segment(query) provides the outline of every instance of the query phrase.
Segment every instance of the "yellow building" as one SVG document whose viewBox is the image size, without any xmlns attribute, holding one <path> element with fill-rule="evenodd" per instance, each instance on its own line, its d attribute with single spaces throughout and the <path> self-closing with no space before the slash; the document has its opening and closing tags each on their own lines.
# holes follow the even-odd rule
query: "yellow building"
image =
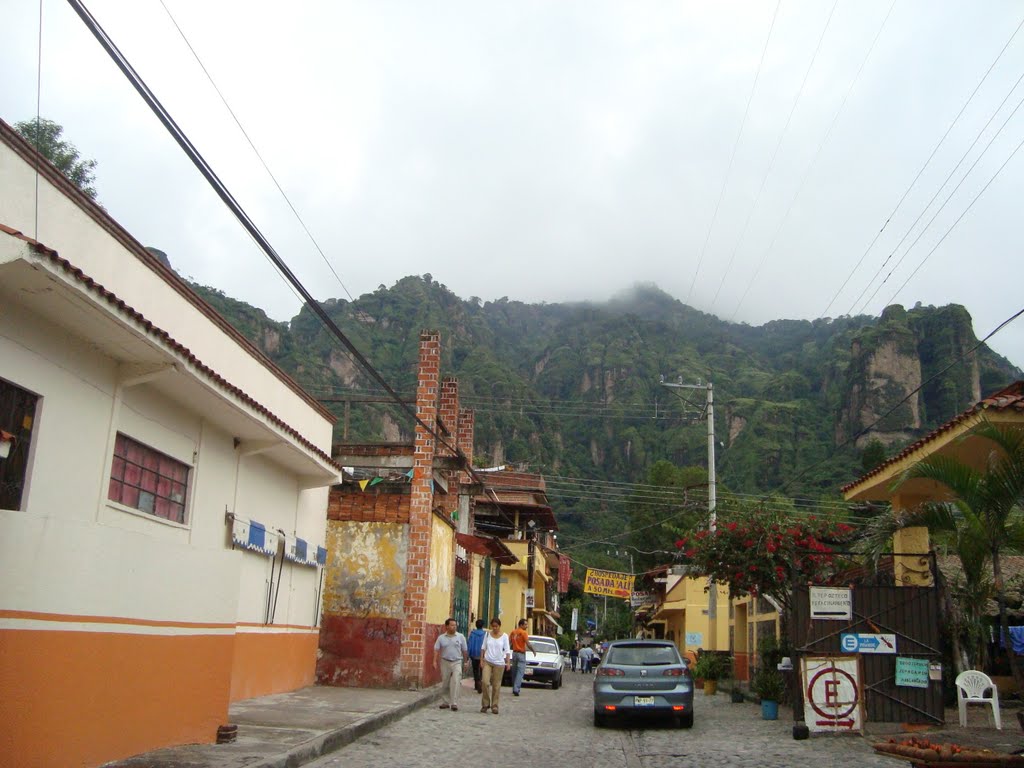
<svg viewBox="0 0 1024 768">
<path fill-rule="evenodd" d="M 715 585 L 713 605 L 708 605 L 713 594 L 709 591 L 707 577 L 689 575 L 684 567 L 675 567 L 667 570 L 664 576 L 656 577 L 656 584 L 664 577 L 664 597 L 654 608 L 649 621 L 657 635 L 674 642 L 684 656 L 688 650 L 695 654 L 698 650 L 728 650 L 729 630 L 728 585 Z"/>
</svg>

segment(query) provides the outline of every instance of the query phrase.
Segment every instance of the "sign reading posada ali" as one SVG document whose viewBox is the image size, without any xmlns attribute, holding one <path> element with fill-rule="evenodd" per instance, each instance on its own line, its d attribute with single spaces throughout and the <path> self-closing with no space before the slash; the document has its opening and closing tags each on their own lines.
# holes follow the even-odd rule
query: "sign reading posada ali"
<svg viewBox="0 0 1024 768">
<path fill-rule="evenodd" d="M 625 573 L 587 569 L 583 592 L 588 593 L 630 599 L 633 590 L 634 576 Z"/>
</svg>

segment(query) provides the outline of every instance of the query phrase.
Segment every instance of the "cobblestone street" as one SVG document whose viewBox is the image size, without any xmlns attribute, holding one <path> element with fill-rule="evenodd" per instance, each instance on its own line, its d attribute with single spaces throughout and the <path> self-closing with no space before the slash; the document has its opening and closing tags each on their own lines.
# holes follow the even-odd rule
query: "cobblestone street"
<svg viewBox="0 0 1024 768">
<path fill-rule="evenodd" d="M 423 709 L 314 763 L 318 768 L 405 766 L 412 768 L 442 764 L 508 764 L 512 760 L 569 768 L 668 768 L 690 766 L 789 768 L 823 768 L 827 766 L 885 767 L 898 768 L 899 761 L 874 754 L 869 741 L 858 736 L 819 736 L 803 741 L 792 740 L 790 720 L 763 721 L 756 704 L 732 704 L 727 694 L 707 697 L 698 692 L 695 702 L 696 722 L 691 730 L 676 729 L 667 724 L 653 724 L 642 729 L 627 726 L 596 729 L 592 722 L 591 677 L 566 672 L 561 690 L 524 686 L 521 697 L 513 697 L 509 688 L 502 689 L 500 716 L 479 713 L 479 697 L 467 686 L 458 713 L 434 708 Z"/>
</svg>

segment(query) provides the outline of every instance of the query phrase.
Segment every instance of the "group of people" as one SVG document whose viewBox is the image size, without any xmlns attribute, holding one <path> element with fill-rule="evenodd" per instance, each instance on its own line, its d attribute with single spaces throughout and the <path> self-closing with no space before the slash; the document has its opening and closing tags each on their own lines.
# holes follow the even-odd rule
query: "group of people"
<svg viewBox="0 0 1024 768">
<path fill-rule="evenodd" d="M 600 660 L 600 656 L 598 652 L 589 645 L 582 645 L 578 641 L 569 652 L 571 670 L 575 672 L 578 665 L 580 673 L 589 673 L 596 667 Z"/>
<path fill-rule="evenodd" d="M 484 630 L 484 620 L 477 620 L 475 629 L 470 632 L 468 641 L 457 629 L 456 619 L 446 619 L 444 631 L 434 643 L 435 663 L 441 669 L 442 697 L 440 708 L 458 712 L 462 666 L 467 658 L 472 664 L 475 691 L 482 694 L 480 712 L 498 715 L 502 678 L 506 671 L 513 671 L 513 695 L 519 697 L 526 667 L 526 652 L 536 652 L 530 642 L 525 618 L 519 621 L 516 629 L 509 634 L 502 633 L 500 619 L 496 617 L 490 621 L 490 631 Z"/>
</svg>

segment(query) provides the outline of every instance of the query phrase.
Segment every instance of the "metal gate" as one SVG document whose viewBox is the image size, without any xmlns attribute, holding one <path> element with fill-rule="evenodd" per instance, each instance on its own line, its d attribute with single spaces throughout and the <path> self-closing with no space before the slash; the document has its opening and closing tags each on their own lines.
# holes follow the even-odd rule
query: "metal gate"
<svg viewBox="0 0 1024 768">
<path fill-rule="evenodd" d="M 458 630 L 466 636 L 469 631 L 470 603 L 470 586 L 469 582 L 470 572 L 469 562 L 456 556 L 453 604 L 453 617 L 456 619 Z"/>
<path fill-rule="evenodd" d="M 895 648 L 893 653 L 860 653 L 862 676 L 861 686 L 867 721 L 875 722 L 944 723 L 942 681 L 931 675 L 926 687 L 897 686 L 897 658 L 926 660 L 930 666 L 942 662 L 937 590 L 933 587 L 885 586 L 854 585 L 852 589 L 852 619 L 834 620 L 811 619 L 809 586 L 795 587 L 790 629 L 791 644 L 798 656 L 850 655 L 851 649 L 842 645 L 842 635 L 895 635 Z M 801 684 L 800 699 L 805 694 Z"/>
</svg>

